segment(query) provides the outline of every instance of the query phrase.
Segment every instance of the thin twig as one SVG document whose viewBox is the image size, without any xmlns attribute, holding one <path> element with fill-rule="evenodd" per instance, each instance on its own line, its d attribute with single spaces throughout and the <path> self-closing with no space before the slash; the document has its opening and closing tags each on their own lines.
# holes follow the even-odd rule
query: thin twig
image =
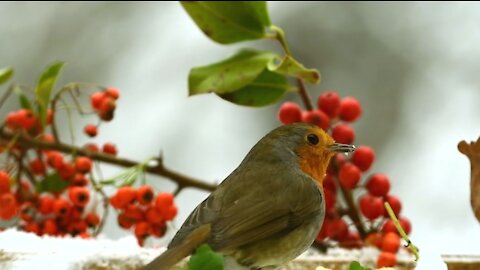
<svg viewBox="0 0 480 270">
<path fill-rule="evenodd" d="M 14 134 L 3 129 L 4 130 L 0 130 L 0 138 L 6 140 L 10 140 L 17 137 L 17 144 L 18 144 L 26 148 L 36 148 L 52 150 L 56 150 L 68 154 L 75 153 L 82 156 L 88 156 L 94 160 L 123 167 L 130 167 L 137 166 L 141 163 L 139 162 L 106 154 L 96 152 L 92 152 L 78 147 L 58 142 L 51 143 L 30 138 L 23 135 Z M 213 184 L 205 183 L 204 181 L 187 176 L 172 170 L 164 166 L 162 160 L 159 160 L 158 165 L 146 165 L 145 170 L 146 172 L 164 177 L 170 179 L 179 185 L 185 187 L 192 187 L 209 191 L 215 190 L 217 186 Z"/>
<path fill-rule="evenodd" d="M 14 90 L 16 86 L 17 85 L 13 84 L 12 85 L 8 87 L 6 91 L 0 98 L 0 108 L 3 107 L 4 104 L 9 97 L 12 93 Z"/>
<path fill-rule="evenodd" d="M 307 91 L 306 90 L 302 79 L 298 78 L 297 77 L 298 92 L 306 109 L 310 111 L 314 109 L 314 107 L 310 97 Z"/>
</svg>

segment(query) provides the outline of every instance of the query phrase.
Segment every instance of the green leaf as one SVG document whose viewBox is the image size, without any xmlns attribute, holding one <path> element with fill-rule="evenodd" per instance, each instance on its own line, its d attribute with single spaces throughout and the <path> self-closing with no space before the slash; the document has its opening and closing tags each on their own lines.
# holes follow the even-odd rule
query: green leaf
<svg viewBox="0 0 480 270">
<path fill-rule="evenodd" d="M 52 192 L 54 193 L 63 191 L 68 185 L 67 181 L 62 180 L 58 173 L 53 173 L 46 175 L 44 179 L 42 181 L 38 182 L 36 186 L 36 190 L 38 193 L 45 192 Z"/>
<path fill-rule="evenodd" d="M 348 270 L 371 270 L 373 269 L 369 268 L 361 266 L 359 262 L 355 261 L 354 261 L 350 263 Z"/>
<path fill-rule="evenodd" d="M 29 99 L 23 92 L 20 87 L 15 87 L 14 90 L 15 94 L 18 96 L 20 105 L 22 108 L 32 110 L 33 108 L 33 107 Z"/>
<path fill-rule="evenodd" d="M 218 95 L 222 98 L 235 104 L 256 107 L 266 106 L 275 102 L 281 98 L 292 86 L 288 82 L 287 78 L 283 75 L 271 72 L 265 69 L 255 80 L 246 86 L 234 92 Z"/>
<path fill-rule="evenodd" d="M 45 126 L 47 118 L 47 113 L 48 107 L 50 100 L 52 91 L 60 71 L 65 63 L 62 62 L 56 62 L 45 69 L 40 77 L 36 87 L 35 92 L 36 97 L 39 107 L 39 114 L 41 121 L 42 125 Z"/>
<path fill-rule="evenodd" d="M 260 39 L 265 37 L 266 33 L 265 28 L 271 25 L 267 8 L 266 1 L 181 1 L 181 4 L 189 15 L 203 32 L 207 36 L 214 41 L 223 44 L 229 44 L 242 41 Z"/>
<path fill-rule="evenodd" d="M 230 93 L 247 85 L 256 79 L 261 72 L 266 68 L 268 64 L 278 57 L 275 53 L 252 50 L 245 50 L 240 51 L 231 57 L 222 61 L 206 66 L 193 68 L 189 74 L 189 95 L 192 95 L 212 92 L 220 94 Z"/>
<path fill-rule="evenodd" d="M 4 69 L 0 69 L 0 85 L 4 83 L 10 79 L 14 73 L 12 68 L 2 68 Z"/>
<path fill-rule="evenodd" d="M 190 259 L 188 264 L 189 266 L 189 270 L 224 270 L 224 263 L 223 256 L 211 250 L 209 246 L 204 244 L 198 247 L 194 255 L 192 255 Z"/>
<path fill-rule="evenodd" d="M 272 62 L 268 65 L 269 70 L 282 74 L 297 77 L 304 79 L 313 84 L 318 84 L 320 81 L 320 74 L 318 70 L 305 68 L 302 64 L 296 61 L 295 59 L 288 55 L 286 55 L 281 61 L 280 63 L 276 64 Z"/>
</svg>

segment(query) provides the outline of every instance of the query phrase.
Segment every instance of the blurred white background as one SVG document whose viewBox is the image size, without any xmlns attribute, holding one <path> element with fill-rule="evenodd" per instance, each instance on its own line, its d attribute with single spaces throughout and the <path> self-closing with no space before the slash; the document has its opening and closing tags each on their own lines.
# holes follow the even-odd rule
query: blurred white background
<svg viewBox="0 0 480 270">
<path fill-rule="evenodd" d="M 323 90 L 337 89 L 341 95 L 356 96 L 364 106 L 364 115 L 355 125 L 357 132 L 356 145 L 369 144 L 377 151 L 377 161 L 372 171 L 388 173 L 393 183 L 392 192 L 402 198 L 404 215 L 411 219 L 413 227 L 412 239 L 422 250 L 418 269 L 446 269 L 439 254 L 480 254 L 480 226 L 473 216 L 469 203 L 469 162 L 455 148 L 461 139 L 474 140 L 480 135 L 480 5 L 476 3 L 348 3 L 332 2 L 310 3 L 273 3 L 269 5 L 272 22 L 284 28 L 295 56 L 308 66 L 319 68 L 324 81 L 319 86 L 309 87 L 314 98 Z M 225 102 L 213 95 L 187 97 L 187 75 L 190 68 L 220 60 L 243 46 L 280 50 L 274 42 L 248 42 L 233 46 L 223 46 L 213 43 L 200 32 L 178 3 L 109 3 L 0 3 L 0 65 L 15 67 L 15 81 L 34 85 L 41 69 L 55 60 L 65 60 L 67 64 L 60 82 L 85 81 L 116 86 L 122 91 L 114 121 L 101 127 L 97 142 L 111 141 L 117 144 L 121 156 L 142 160 L 163 151 L 167 167 L 212 182 L 219 182 L 236 167 L 253 144 L 267 132 L 279 124 L 276 119 L 277 105 L 259 109 L 241 107 Z M 176 198 L 181 210 L 174 226 L 179 227 L 188 214 L 208 193 L 190 189 L 183 192 Z M 159 178 L 149 177 L 149 181 L 160 190 L 173 190 L 174 184 Z M 125 234 L 111 220 L 104 231 L 109 237 L 117 238 Z M 107 168 L 106 174 L 118 173 L 120 168 Z M 79 143 L 87 140 L 78 132 Z M 299 100 L 292 94 L 285 99 Z M 79 120 L 78 127 L 89 120 Z M 16 106 L 16 101 L 12 99 L 10 106 Z"/>
</svg>

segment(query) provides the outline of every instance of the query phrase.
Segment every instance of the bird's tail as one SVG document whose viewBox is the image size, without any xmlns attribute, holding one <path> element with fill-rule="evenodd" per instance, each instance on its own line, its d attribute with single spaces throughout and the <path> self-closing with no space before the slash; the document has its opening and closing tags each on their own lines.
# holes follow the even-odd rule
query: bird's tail
<svg viewBox="0 0 480 270">
<path fill-rule="evenodd" d="M 171 247 L 159 256 L 149 263 L 142 268 L 142 270 L 168 270 L 185 257 L 189 255 L 202 243 L 207 239 L 210 233 L 210 224 L 205 224 L 192 231 L 180 244 L 174 247 Z"/>
</svg>

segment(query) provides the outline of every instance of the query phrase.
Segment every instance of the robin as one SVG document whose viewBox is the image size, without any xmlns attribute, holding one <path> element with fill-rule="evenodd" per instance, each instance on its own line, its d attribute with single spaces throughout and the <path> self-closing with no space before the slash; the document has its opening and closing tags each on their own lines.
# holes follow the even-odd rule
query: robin
<svg viewBox="0 0 480 270">
<path fill-rule="evenodd" d="M 214 250 L 225 256 L 225 269 L 241 266 L 245 269 L 273 269 L 294 259 L 310 247 L 322 225 L 325 213 L 325 207 L 322 183 L 330 159 L 338 152 L 352 152 L 356 148 L 352 145 L 338 144 L 323 130 L 317 126 L 303 123 L 297 123 L 276 128 L 261 139 L 250 151 L 238 167 L 201 203 L 193 211 L 186 220 L 169 245 L 167 250 L 143 268 L 145 270 L 163 270 L 169 269 L 183 258 L 191 254 L 199 245 L 206 243 Z"/>
</svg>

